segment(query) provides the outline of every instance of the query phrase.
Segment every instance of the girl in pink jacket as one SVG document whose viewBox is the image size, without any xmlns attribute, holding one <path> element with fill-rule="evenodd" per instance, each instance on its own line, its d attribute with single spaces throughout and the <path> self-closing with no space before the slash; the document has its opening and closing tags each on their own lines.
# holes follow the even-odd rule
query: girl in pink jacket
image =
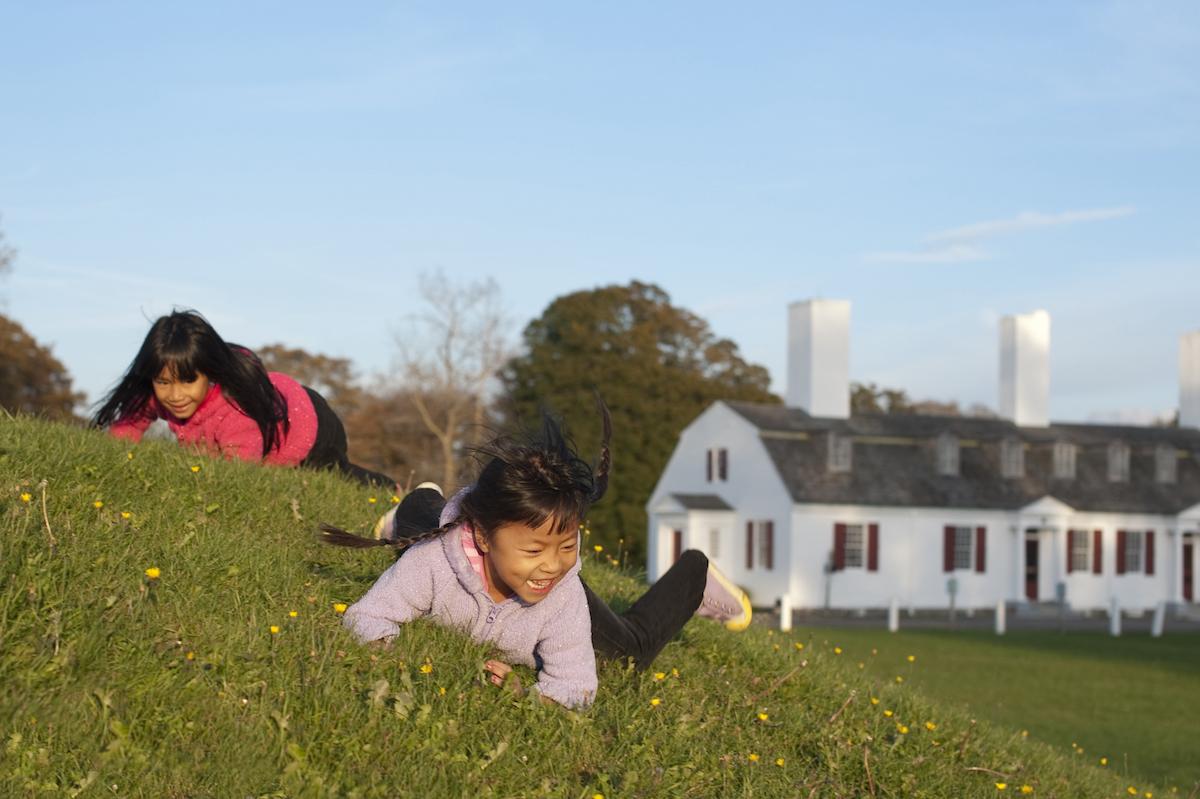
<svg viewBox="0 0 1200 799">
<path fill-rule="evenodd" d="M 363 483 L 391 487 L 396 483 L 385 475 L 349 463 L 345 427 L 321 395 L 284 374 L 266 371 L 252 351 L 224 341 L 201 315 L 193 311 L 176 311 L 155 321 L 125 375 L 106 397 L 93 419 L 95 426 L 107 426 L 112 435 L 137 442 L 153 421 L 164 419 L 178 440 L 214 454 L 284 466 L 334 467 Z"/>
</svg>

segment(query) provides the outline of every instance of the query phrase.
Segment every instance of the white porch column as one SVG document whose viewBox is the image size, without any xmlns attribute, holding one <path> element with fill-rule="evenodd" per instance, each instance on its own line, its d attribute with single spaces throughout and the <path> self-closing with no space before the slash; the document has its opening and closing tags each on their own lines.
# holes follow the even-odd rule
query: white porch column
<svg viewBox="0 0 1200 799">
<path fill-rule="evenodd" d="M 1024 590 L 1024 579 L 1025 567 L 1024 526 L 1018 518 L 1016 525 L 1010 527 L 1010 534 L 1013 542 L 1012 573 L 1012 601 L 1020 603 L 1026 601 Z"/>
<path fill-rule="evenodd" d="M 1175 526 L 1167 531 L 1170 543 L 1171 561 L 1169 569 L 1169 579 L 1166 597 L 1168 602 L 1183 603 L 1182 589 L 1183 561 L 1183 525 L 1176 519 Z"/>
</svg>

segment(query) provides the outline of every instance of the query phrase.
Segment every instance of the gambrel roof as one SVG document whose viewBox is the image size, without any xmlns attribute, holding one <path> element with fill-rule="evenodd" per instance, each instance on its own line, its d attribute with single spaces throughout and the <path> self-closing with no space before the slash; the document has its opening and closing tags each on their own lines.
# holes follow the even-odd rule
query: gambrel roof
<svg viewBox="0 0 1200 799">
<path fill-rule="evenodd" d="M 766 449 L 795 503 L 817 503 L 1017 510 L 1048 494 L 1081 511 L 1174 515 L 1200 503 L 1200 433 L 1199 429 L 1092 424 L 1052 424 L 1043 428 L 1019 427 L 1008 420 L 947 416 L 867 414 L 841 419 L 814 417 L 799 408 L 729 401 L 725 404 L 756 427 Z M 853 442 L 852 466 L 848 472 L 831 471 L 827 466 L 830 436 L 848 436 Z M 1024 447 L 1024 475 L 1012 478 L 1002 476 L 1000 454 L 1003 440 L 1019 441 Z M 939 475 L 936 452 L 938 439 L 947 434 L 959 442 L 959 474 Z M 1116 441 L 1129 447 L 1129 481 L 1111 483 L 1108 478 L 1109 447 Z M 1076 446 L 1075 478 L 1057 479 L 1053 472 L 1053 449 L 1059 441 Z M 1155 463 L 1160 449 L 1176 451 L 1177 471 L 1175 482 L 1158 482 Z"/>
</svg>

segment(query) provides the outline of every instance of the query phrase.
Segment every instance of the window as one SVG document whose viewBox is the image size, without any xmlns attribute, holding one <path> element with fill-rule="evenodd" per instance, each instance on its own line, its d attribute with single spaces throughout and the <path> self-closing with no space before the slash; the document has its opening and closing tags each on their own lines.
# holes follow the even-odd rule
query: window
<svg viewBox="0 0 1200 799">
<path fill-rule="evenodd" d="M 865 569 L 870 572 L 878 571 L 879 551 L 878 541 L 879 524 L 850 524 L 836 523 L 834 526 L 833 571 L 841 571 L 847 569 Z"/>
<path fill-rule="evenodd" d="M 960 447 L 958 437 L 948 433 L 942 433 L 937 440 L 937 473 L 944 476 L 957 476 L 960 471 Z"/>
<path fill-rule="evenodd" d="M 1118 556 L 1122 559 L 1118 569 L 1118 573 L 1139 573 L 1143 571 L 1143 533 L 1139 531 L 1118 531 Z"/>
<path fill-rule="evenodd" d="M 1075 572 L 1088 572 L 1090 562 L 1089 531 L 1072 529 L 1068 533 L 1068 552 L 1067 569 L 1068 573 Z"/>
<path fill-rule="evenodd" d="M 760 567 L 767 570 L 773 570 L 774 540 L 774 526 L 772 520 L 753 521 L 749 520 L 746 523 L 746 565 L 747 571 L 753 569 L 756 561 L 755 556 L 757 552 L 757 561 Z"/>
<path fill-rule="evenodd" d="M 948 525 L 944 528 L 943 551 L 943 571 L 948 572 L 959 570 L 973 570 L 982 573 L 986 568 L 986 528 L 968 526 Z"/>
<path fill-rule="evenodd" d="M 1077 448 L 1073 443 L 1060 441 L 1054 444 L 1053 453 L 1053 476 L 1057 479 L 1074 479 L 1076 474 L 1076 462 Z"/>
<path fill-rule="evenodd" d="M 1127 482 L 1130 477 L 1130 449 L 1124 442 L 1116 441 L 1109 444 L 1108 449 L 1108 481 L 1113 482 Z"/>
<path fill-rule="evenodd" d="M 1004 478 L 1020 478 L 1024 476 L 1024 447 L 1021 441 L 1015 438 L 1007 438 L 1001 441 L 1000 453 L 1001 457 L 1001 473 Z"/>
<path fill-rule="evenodd" d="M 709 544 L 707 556 L 711 559 L 715 559 L 720 557 L 720 535 L 718 529 L 710 529 L 709 534 Z"/>
<path fill-rule="evenodd" d="M 1178 458 L 1174 447 L 1170 445 L 1161 445 L 1156 448 L 1156 481 L 1160 483 L 1175 483 L 1177 478 L 1177 466 Z"/>
<path fill-rule="evenodd" d="M 831 472 L 850 472 L 852 467 L 853 441 L 852 437 L 830 432 L 828 438 L 827 468 Z"/>
<path fill-rule="evenodd" d="M 723 482 L 728 480 L 728 451 L 724 448 L 709 448 L 706 453 L 706 478 L 707 482 L 714 482 L 714 477 L 718 480 Z"/>
</svg>

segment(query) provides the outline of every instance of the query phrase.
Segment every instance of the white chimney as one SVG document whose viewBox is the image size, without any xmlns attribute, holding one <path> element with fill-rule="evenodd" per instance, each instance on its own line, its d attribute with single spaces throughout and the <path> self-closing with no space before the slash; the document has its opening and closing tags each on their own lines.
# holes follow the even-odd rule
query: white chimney
<svg viewBox="0 0 1200 799">
<path fill-rule="evenodd" d="M 786 396 L 786 406 L 800 408 L 815 416 L 841 418 L 848 418 L 850 410 L 849 371 L 849 339 L 850 301 L 814 299 L 790 304 L 788 310 L 788 376 Z"/>
<path fill-rule="evenodd" d="M 1200 330 L 1185 333 L 1181 338 L 1179 362 L 1180 380 L 1180 425 L 1188 427 L 1200 427 Z"/>
<path fill-rule="evenodd" d="M 1030 313 L 1006 316 L 1000 321 L 1000 381 L 999 414 L 1023 427 L 1046 427 L 1049 423 L 1050 345 L 1050 316 L 1046 310 L 1037 310 Z"/>
</svg>

